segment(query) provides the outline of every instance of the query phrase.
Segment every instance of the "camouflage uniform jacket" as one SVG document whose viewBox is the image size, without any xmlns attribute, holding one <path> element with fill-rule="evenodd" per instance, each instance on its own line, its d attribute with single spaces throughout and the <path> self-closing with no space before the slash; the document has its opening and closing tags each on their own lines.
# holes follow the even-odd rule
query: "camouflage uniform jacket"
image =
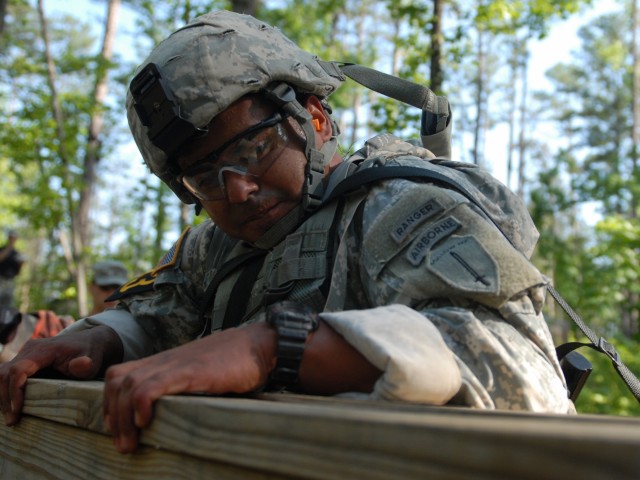
<svg viewBox="0 0 640 480">
<path fill-rule="evenodd" d="M 452 404 L 476 407 L 564 413 L 573 411 L 546 322 L 541 314 L 546 280 L 528 259 L 539 236 L 522 202 L 494 179 L 475 166 L 445 161 L 443 169 L 472 180 L 483 203 L 513 242 L 513 246 L 466 196 L 432 183 L 399 178 L 381 181 L 324 206 L 268 253 L 253 285 L 244 285 L 245 322 L 258 320 L 274 291 L 280 298 L 303 301 L 323 311 L 322 318 L 384 373 L 368 397 L 434 404 Z M 247 244 L 232 240 L 208 221 L 182 236 L 157 269 L 123 286 L 120 307 L 74 324 L 73 330 L 103 323 L 115 329 L 123 340 L 126 361 L 175 347 L 223 326 L 228 299 L 244 269 L 233 271 L 217 288 L 208 323 L 200 313 L 209 283 L 224 262 L 256 249 Z M 353 163 L 421 166 L 433 156 L 429 151 L 384 134 L 373 139 L 347 161 Z M 331 250 L 331 266 L 327 266 L 327 252 Z"/>
</svg>

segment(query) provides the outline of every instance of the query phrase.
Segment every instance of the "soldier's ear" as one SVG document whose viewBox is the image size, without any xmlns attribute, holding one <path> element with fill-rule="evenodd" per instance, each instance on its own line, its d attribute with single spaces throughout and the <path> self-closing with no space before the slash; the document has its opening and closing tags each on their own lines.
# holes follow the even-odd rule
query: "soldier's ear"
<svg viewBox="0 0 640 480">
<path fill-rule="evenodd" d="M 312 122 L 315 130 L 322 140 L 324 142 L 331 138 L 333 134 L 331 123 L 319 99 L 316 96 L 312 95 L 308 97 L 305 107 L 312 117 Z"/>
</svg>

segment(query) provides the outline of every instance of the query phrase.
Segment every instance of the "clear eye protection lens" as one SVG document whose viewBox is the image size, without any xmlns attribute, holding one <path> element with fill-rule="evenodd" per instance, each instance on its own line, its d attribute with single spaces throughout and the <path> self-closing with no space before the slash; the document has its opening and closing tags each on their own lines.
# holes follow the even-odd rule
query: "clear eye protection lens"
<svg viewBox="0 0 640 480">
<path fill-rule="evenodd" d="M 251 181 L 257 181 L 273 164 L 281 155 L 288 143 L 288 138 L 286 130 L 280 123 L 284 118 L 278 115 L 278 123 L 273 124 L 273 120 L 264 121 L 266 125 L 259 129 L 252 128 L 250 132 L 208 156 L 211 160 L 199 163 L 188 169 L 178 179 L 189 192 L 201 200 L 208 201 L 222 200 L 226 197 L 225 184 L 227 173 L 232 173 L 246 177 L 251 177 Z"/>
</svg>

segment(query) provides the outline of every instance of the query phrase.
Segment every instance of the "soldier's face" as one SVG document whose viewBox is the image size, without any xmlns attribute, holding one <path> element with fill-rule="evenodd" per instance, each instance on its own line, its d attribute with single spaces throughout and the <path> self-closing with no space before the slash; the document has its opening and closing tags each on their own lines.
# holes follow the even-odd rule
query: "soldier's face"
<svg viewBox="0 0 640 480">
<path fill-rule="evenodd" d="M 245 97 L 232 105 L 216 117 L 209 127 L 209 133 L 192 144 L 178 160 L 183 172 L 194 171 L 198 173 L 184 179 L 183 183 L 200 197 L 203 207 L 215 223 L 229 235 L 250 242 L 255 242 L 273 225 L 300 203 L 305 175 L 306 159 L 304 155 L 302 133 L 295 121 L 287 117 L 277 125 L 246 136 L 243 133 L 275 115 L 275 107 L 255 97 Z M 207 165 L 212 153 L 218 151 L 222 145 L 224 154 L 220 156 L 219 164 L 210 164 L 214 174 L 207 176 L 206 169 L 197 169 L 199 164 Z M 263 159 L 264 148 L 267 152 Z M 212 184 L 208 189 L 207 181 Z"/>
</svg>

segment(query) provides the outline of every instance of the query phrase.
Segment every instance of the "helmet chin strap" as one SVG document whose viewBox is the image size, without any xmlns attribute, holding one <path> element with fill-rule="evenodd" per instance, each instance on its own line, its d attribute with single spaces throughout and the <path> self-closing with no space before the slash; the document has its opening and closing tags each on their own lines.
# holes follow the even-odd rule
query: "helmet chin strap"
<svg viewBox="0 0 640 480">
<path fill-rule="evenodd" d="M 295 92 L 292 87 L 284 83 L 280 83 L 274 87 L 266 90 L 267 97 L 288 113 L 298 122 L 306 137 L 305 154 L 307 161 L 305 169 L 305 181 L 303 187 L 301 203 L 277 222 L 254 243 L 256 247 L 264 249 L 272 248 L 301 223 L 305 216 L 320 207 L 324 191 L 324 179 L 326 166 L 330 164 L 337 150 L 338 144 L 334 135 L 317 150 L 315 143 L 315 132 L 311 120 L 311 114 L 295 99 Z"/>
<path fill-rule="evenodd" d="M 302 205 L 298 205 L 284 216 L 257 240 L 253 244 L 255 247 L 267 250 L 272 248 L 279 243 L 292 231 L 299 225 L 304 217 L 304 212 Z"/>
</svg>

